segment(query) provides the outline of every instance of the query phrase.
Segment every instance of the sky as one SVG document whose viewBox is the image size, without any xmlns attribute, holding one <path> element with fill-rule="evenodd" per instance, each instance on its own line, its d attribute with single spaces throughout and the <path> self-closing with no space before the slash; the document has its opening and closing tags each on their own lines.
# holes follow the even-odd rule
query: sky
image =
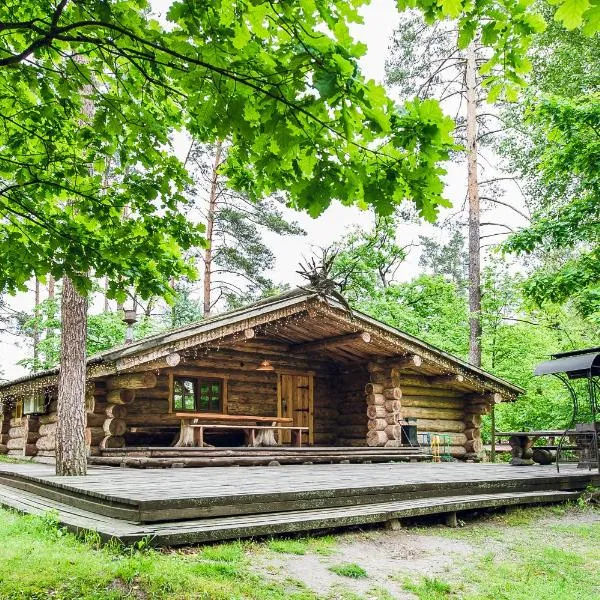
<svg viewBox="0 0 600 600">
<path fill-rule="evenodd" d="M 274 235 L 264 235 L 277 258 L 276 267 L 270 275 L 274 281 L 288 283 L 294 285 L 300 283 L 300 278 L 295 272 L 301 259 L 312 254 L 312 247 L 325 247 L 340 239 L 348 229 L 356 225 L 368 226 L 374 221 L 371 214 L 354 207 L 346 207 L 336 202 L 316 220 L 305 214 L 286 209 L 285 214 L 291 220 L 296 220 L 307 232 L 307 236 L 288 236 L 282 238 Z M 352 33 L 356 39 L 366 44 L 368 50 L 361 60 L 361 68 L 366 77 L 382 83 L 385 75 L 385 64 L 391 37 L 399 19 L 393 0 L 375 0 L 372 4 L 363 7 L 364 24 L 353 24 Z M 0 373 L 10 379 L 27 373 L 25 369 L 15 364 L 31 351 L 26 345 L 17 343 L 13 336 L 0 338 Z M 464 201 L 465 191 L 465 166 L 450 164 L 445 180 L 446 188 L 445 194 L 455 207 L 460 207 Z M 444 232 L 428 224 L 401 224 L 398 230 L 398 243 L 404 245 L 416 239 L 419 234 L 443 238 Z M 397 274 L 398 279 L 407 280 L 417 274 L 419 253 L 417 249 L 410 251 L 408 258 Z M 12 300 L 12 305 L 22 310 L 32 310 L 32 294 L 22 294 Z M 514 215 L 510 212 L 497 211 L 494 215 L 494 220 L 504 223 L 514 222 Z M 153 0 L 155 11 L 160 14 L 170 4 L 170 0 Z M 183 156 L 187 151 L 187 142 L 183 138 L 177 143 L 176 152 Z"/>
</svg>

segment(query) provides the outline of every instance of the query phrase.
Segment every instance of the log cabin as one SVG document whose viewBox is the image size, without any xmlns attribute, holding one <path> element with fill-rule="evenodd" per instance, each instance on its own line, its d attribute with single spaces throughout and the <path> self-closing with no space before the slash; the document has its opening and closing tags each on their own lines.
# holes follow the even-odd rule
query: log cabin
<svg viewBox="0 0 600 600">
<path fill-rule="evenodd" d="M 387 461 L 412 448 L 411 457 L 421 452 L 426 440 L 442 440 L 447 454 L 455 459 L 476 459 L 482 454 L 481 419 L 498 402 L 515 400 L 524 390 L 403 332 L 356 311 L 351 312 L 334 299 L 325 299 L 305 289 L 297 289 L 181 328 L 133 342 L 87 358 L 86 439 L 91 463 L 128 465 L 126 458 L 168 458 L 178 466 L 212 464 L 262 464 L 246 452 L 261 449 L 264 461 L 294 449 L 306 451 L 304 461 L 352 458 L 354 452 L 364 460 L 379 456 Z M 55 452 L 58 368 L 19 378 L 0 385 L 0 450 L 14 456 L 29 456 L 43 462 L 52 462 Z"/>
</svg>

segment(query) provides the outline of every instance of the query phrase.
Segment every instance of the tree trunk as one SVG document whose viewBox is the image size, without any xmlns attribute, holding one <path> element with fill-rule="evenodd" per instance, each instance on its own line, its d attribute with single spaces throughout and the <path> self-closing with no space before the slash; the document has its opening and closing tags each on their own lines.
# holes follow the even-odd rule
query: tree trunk
<svg viewBox="0 0 600 600">
<path fill-rule="evenodd" d="M 62 329 L 61 340 L 61 361 L 58 385 L 58 412 L 56 448 L 56 475 L 85 475 L 87 468 L 85 436 L 86 420 L 85 394 L 86 372 L 86 339 L 87 317 L 87 299 L 78 293 L 70 279 L 65 276 L 63 283 L 61 306 Z"/>
<path fill-rule="evenodd" d="M 470 328 L 469 345 L 469 362 L 475 366 L 481 366 L 481 295 L 480 272 L 480 204 L 478 180 L 477 131 L 477 100 L 476 77 L 476 59 L 475 46 L 472 42 L 467 49 L 466 58 L 466 72 L 465 76 L 467 103 L 466 122 L 468 177 L 469 229 L 469 323 Z"/>
<path fill-rule="evenodd" d="M 207 220 L 206 237 L 208 244 L 205 252 L 204 261 L 203 301 L 203 312 L 205 317 L 209 316 L 211 308 L 211 283 L 213 252 L 212 247 L 214 226 L 218 193 L 218 168 L 221 162 L 223 143 L 219 140 L 216 146 L 215 159 L 213 168 Z"/>
<path fill-rule="evenodd" d="M 39 371 L 39 352 L 40 332 L 39 323 L 37 320 L 39 317 L 40 293 L 40 283 L 38 278 L 36 276 L 35 281 L 34 306 L 34 317 L 36 320 L 33 333 L 33 372 Z"/>
</svg>

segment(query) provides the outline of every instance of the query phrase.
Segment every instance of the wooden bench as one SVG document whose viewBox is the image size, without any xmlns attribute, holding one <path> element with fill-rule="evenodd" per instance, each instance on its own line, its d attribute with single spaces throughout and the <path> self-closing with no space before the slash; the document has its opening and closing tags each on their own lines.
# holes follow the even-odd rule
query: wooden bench
<svg viewBox="0 0 600 600">
<path fill-rule="evenodd" d="M 309 427 L 293 426 L 263 425 L 241 425 L 219 424 L 196 424 L 188 425 L 197 432 L 194 438 L 195 445 L 202 447 L 204 444 L 204 430 L 209 429 L 242 430 L 246 432 L 248 440 L 248 446 L 252 447 L 260 445 L 277 445 L 274 437 L 265 439 L 257 440 L 256 431 L 265 433 L 277 431 L 290 431 L 292 436 L 292 445 L 298 447 L 302 447 L 302 434 L 309 431 Z"/>
<path fill-rule="evenodd" d="M 289 426 L 294 420 L 289 417 L 242 415 L 236 415 L 217 413 L 197 413 L 179 412 L 174 414 L 181 419 L 181 432 L 179 441 L 174 445 L 179 446 L 204 446 L 204 429 L 241 430 L 245 430 L 247 437 L 248 446 L 263 445 L 269 446 L 278 445 L 273 434 L 276 431 L 291 431 L 293 444 L 301 447 L 302 441 L 302 433 L 310 431 L 308 427 Z"/>
</svg>

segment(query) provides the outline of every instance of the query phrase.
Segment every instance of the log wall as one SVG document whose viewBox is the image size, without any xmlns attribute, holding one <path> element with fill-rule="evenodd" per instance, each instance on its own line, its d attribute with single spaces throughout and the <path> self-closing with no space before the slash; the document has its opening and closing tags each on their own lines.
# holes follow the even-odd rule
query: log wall
<svg viewBox="0 0 600 600">
<path fill-rule="evenodd" d="M 350 371 L 340 373 L 333 381 L 337 402 L 338 411 L 336 444 L 343 447 L 356 446 L 365 446 L 368 432 L 366 411 L 367 407 L 365 396 L 365 385 L 369 378 L 369 374 L 366 367 L 358 367 Z"/>
</svg>

